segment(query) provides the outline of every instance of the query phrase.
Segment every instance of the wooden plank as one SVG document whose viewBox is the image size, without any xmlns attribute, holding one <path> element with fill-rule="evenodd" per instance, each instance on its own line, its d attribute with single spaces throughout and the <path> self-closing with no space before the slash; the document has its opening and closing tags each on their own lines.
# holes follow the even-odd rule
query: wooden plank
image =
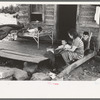
<svg viewBox="0 0 100 100">
<path fill-rule="evenodd" d="M 54 21 L 46 21 L 44 22 L 48 25 L 54 25 Z"/>
<path fill-rule="evenodd" d="M 54 20 L 54 15 L 45 15 L 46 20 Z"/>
<path fill-rule="evenodd" d="M 57 75 L 57 77 L 62 77 L 66 74 L 70 74 L 70 72 L 76 68 L 90 59 L 96 55 L 96 52 L 92 52 L 94 53 L 89 54 L 81 59 L 68 66 L 66 66 L 66 67 L 62 72 Z"/>
<path fill-rule="evenodd" d="M 82 4 L 81 9 L 84 10 L 94 10 L 95 12 L 96 7 L 91 5 L 85 5 L 83 6 Z"/>
<path fill-rule="evenodd" d="M 35 63 L 39 63 L 39 62 L 49 59 L 45 57 L 41 55 L 42 56 L 36 55 L 31 55 L 23 53 L 15 52 L 16 51 L 4 50 L 0 50 L 0 56 L 6 58 L 17 60 L 29 62 Z"/>
<path fill-rule="evenodd" d="M 100 27 L 96 24 L 88 23 L 86 25 L 86 21 L 82 21 L 84 22 L 80 22 L 80 27 L 84 28 L 82 27 L 91 28 L 98 28 Z"/>
<path fill-rule="evenodd" d="M 90 15 L 91 16 L 86 15 L 82 15 L 84 16 L 81 16 L 81 18 L 94 18 L 94 17 Z"/>
<path fill-rule="evenodd" d="M 21 19 L 24 18 L 22 19 L 27 19 L 28 17 L 28 15 L 20 15 L 19 18 Z"/>
<path fill-rule="evenodd" d="M 95 14 L 95 12 L 93 11 L 82 11 L 81 13 L 80 11 L 80 16 L 85 16 L 83 15 L 90 16 L 94 16 Z"/>
<path fill-rule="evenodd" d="M 98 40 L 98 50 L 100 50 L 100 14 L 99 16 L 99 29 Z"/>
<path fill-rule="evenodd" d="M 53 12 L 54 8 L 50 8 L 46 7 L 46 10 L 52 10 Z"/>
<path fill-rule="evenodd" d="M 23 5 L 24 7 L 28 5 L 26 4 L 20 4 L 21 8 Z"/>
<path fill-rule="evenodd" d="M 19 16 L 25 16 L 23 15 L 28 16 L 28 13 L 22 14 L 24 13 L 19 13 Z"/>
<path fill-rule="evenodd" d="M 45 19 L 45 22 L 49 22 L 54 24 L 54 19 Z"/>
<path fill-rule="evenodd" d="M 77 5 L 77 9 L 76 18 L 76 26 L 77 32 L 81 33 L 78 31 L 80 28 L 80 24 L 79 26 L 80 22 L 80 15 L 81 9 L 80 11 L 81 7 L 80 5 Z"/>
<path fill-rule="evenodd" d="M 53 11 L 47 11 L 46 10 L 45 15 L 52 15 L 53 17 L 54 13 Z"/>
<path fill-rule="evenodd" d="M 80 17 L 80 21 L 83 22 L 81 21 L 86 21 L 88 23 L 89 22 L 93 22 L 94 21 L 93 17 L 82 17 L 84 16 Z"/>
<path fill-rule="evenodd" d="M 46 8 L 54 8 L 54 5 L 49 5 L 51 4 L 47 5 L 46 4 Z"/>
<path fill-rule="evenodd" d="M 54 4 L 47 4 L 46 7 L 54 7 Z"/>
</svg>

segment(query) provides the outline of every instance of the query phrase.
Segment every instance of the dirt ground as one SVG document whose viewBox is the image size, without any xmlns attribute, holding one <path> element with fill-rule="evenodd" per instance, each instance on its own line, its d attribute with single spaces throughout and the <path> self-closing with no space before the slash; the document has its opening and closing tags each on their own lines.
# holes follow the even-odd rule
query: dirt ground
<svg viewBox="0 0 100 100">
<path fill-rule="evenodd" d="M 96 59 L 93 58 L 91 59 L 80 66 L 71 72 L 69 76 L 65 76 L 64 80 L 77 81 L 94 81 L 98 79 L 99 77 L 100 79 L 100 62 L 94 60 Z"/>
</svg>

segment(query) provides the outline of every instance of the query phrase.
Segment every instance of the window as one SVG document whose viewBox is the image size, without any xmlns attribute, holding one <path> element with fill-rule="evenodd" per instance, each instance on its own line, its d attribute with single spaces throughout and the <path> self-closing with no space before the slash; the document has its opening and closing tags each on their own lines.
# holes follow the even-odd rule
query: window
<svg viewBox="0 0 100 100">
<path fill-rule="evenodd" d="M 32 21 L 43 21 L 43 5 L 38 5 L 40 4 L 36 5 L 32 5 L 30 6 L 31 8 L 30 7 L 31 12 L 30 19 Z"/>
</svg>

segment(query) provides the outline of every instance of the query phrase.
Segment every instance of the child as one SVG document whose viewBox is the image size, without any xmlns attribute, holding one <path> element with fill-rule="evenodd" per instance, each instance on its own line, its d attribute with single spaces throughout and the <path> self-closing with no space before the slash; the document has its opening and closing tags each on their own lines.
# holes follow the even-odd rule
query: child
<svg viewBox="0 0 100 100">
<path fill-rule="evenodd" d="M 62 40 L 61 43 L 62 45 L 59 46 L 55 49 L 51 47 L 47 48 L 47 53 L 49 51 L 55 54 L 59 53 L 64 50 L 70 49 L 72 47 L 68 44 L 67 44 L 66 40 Z"/>
<path fill-rule="evenodd" d="M 84 50 L 89 49 L 88 46 L 89 37 L 89 33 L 85 31 L 83 34 L 82 41 L 83 39 L 84 46 Z"/>
<path fill-rule="evenodd" d="M 61 42 L 63 44 L 59 46 L 55 49 L 55 53 L 57 50 L 59 53 L 64 50 L 70 49 L 72 47 L 68 44 L 67 44 L 66 40 L 62 40 Z"/>
<path fill-rule="evenodd" d="M 88 32 L 86 30 L 83 34 L 83 38 L 82 38 L 84 45 L 84 54 L 86 55 L 90 52 L 91 52 L 92 49 L 94 51 L 96 48 L 97 50 L 97 38 L 94 36 L 92 36 L 90 37 Z M 90 42 L 89 40 L 90 38 Z"/>
<path fill-rule="evenodd" d="M 55 49 L 52 47 L 47 48 L 47 52 L 43 55 L 48 58 L 49 58 L 49 62 L 50 61 L 48 65 L 50 64 L 52 68 L 52 71 L 55 72 L 56 70 L 56 66 L 57 68 L 56 64 L 57 64 L 56 61 L 57 63 L 56 58 L 60 56 L 61 51 L 66 50 L 69 48 L 71 48 L 71 46 L 67 44 L 68 43 L 64 40 L 60 41 L 62 42 L 62 45 L 59 46 Z"/>
</svg>

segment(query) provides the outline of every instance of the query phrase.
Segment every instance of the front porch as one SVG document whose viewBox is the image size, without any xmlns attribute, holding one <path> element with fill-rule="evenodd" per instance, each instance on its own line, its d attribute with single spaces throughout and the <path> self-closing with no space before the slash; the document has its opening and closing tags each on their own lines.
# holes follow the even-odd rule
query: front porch
<svg viewBox="0 0 100 100">
<path fill-rule="evenodd" d="M 52 44 L 49 42 L 45 41 L 41 41 L 40 43 L 40 47 L 38 50 L 37 45 L 37 43 L 33 40 L 35 39 L 19 39 L 15 41 L 4 41 L 0 42 L 0 49 L 9 50 L 21 53 L 26 54 L 38 56 L 41 56 L 39 57 L 44 56 L 42 55 L 46 52 L 46 48 L 49 48 L 47 47 L 52 46 Z M 58 45 L 56 44 L 53 45 L 55 47 Z"/>
</svg>

